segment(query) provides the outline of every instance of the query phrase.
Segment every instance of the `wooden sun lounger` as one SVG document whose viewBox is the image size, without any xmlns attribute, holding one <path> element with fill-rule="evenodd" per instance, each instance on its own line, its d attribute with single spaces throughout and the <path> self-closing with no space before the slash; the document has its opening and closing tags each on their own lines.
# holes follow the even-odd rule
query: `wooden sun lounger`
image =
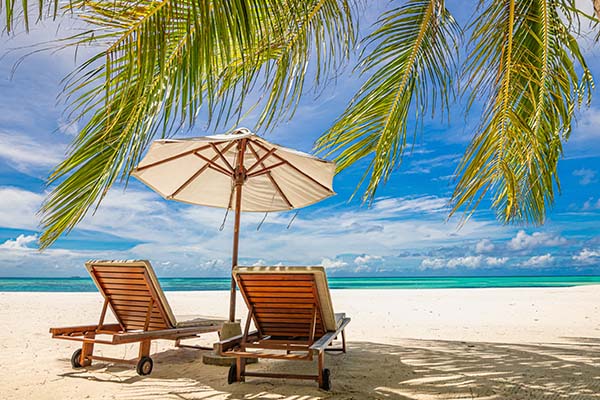
<svg viewBox="0 0 600 400">
<path fill-rule="evenodd" d="M 95 360 L 135 364 L 138 375 L 147 375 L 151 373 L 153 364 L 150 354 L 151 341 L 157 339 L 174 340 L 177 347 L 195 347 L 180 345 L 181 340 L 197 337 L 199 334 L 219 331 L 224 320 L 203 318 L 182 322 L 177 322 L 149 262 L 144 260 L 137 261 L 88 261 L 86 267 L 97 287 L 105 299 L 98 324 L 92 325 L 54 328 L 49 329 L 53 338 L 82 342 L 82 347 L 74 352 L 71 358 L 71 363 L 74 368 L 88 366 Z M 95 344 L 115 345 L 140 342 L 138 358 L 131 360 L 124 360 L 97 356 L 93 354 Z M 118 323 L 104 324 L 105 317 L 109 307 Z M 103 335 L 106 339 L 98 338 Z"/>
<path fill-rule="evenodd" d="M 236 357 L 236 363 L 231 366 L 228 379 L 229 383 L 244 381 L 247 376 L 256 377 L 306 379 L 318 382 L 319 388 L 330 390 L 330 374 L 328 369 L 324 368 L 324 351 L 346 351 L 345 338 L 345 328 L 350 321 L 344 314 L 334 314 L 324 269 L 320 267 L 237 267 L 233 273 L 241 293 L 249 310 L 242 335 L 218 342 L 216 347 L 221 355 Z M 316 353 L 318 374 L 311 375 L 246 372 L 245 358 L 265 358 L 285 360 L 312 360 Z M 329 347 L 339 335 L 342 340 L 342 348 Z M 250 321 L 253 321 L 256 331 L 250 332 Z"/>
</svg>

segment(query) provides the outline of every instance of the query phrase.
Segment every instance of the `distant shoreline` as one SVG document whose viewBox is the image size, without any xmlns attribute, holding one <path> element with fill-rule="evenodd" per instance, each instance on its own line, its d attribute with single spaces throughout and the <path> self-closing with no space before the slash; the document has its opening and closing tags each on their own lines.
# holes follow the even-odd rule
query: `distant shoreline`
<svg viewBox="0 0 600 400">
<path fill-rule="evenodd" d="M 572 275 L 568 276 L 516 276 L 486 277 L 329 277 L 329 284 L 332 289 L 434 289 L 506 288 L 565 287 L 594 285 L 600 284 L 600 275 Z M 0 279 L 0 292 L 96 292 L 97 290 L 92 280 L 87 277 L 43 278 L 30 278 L 9 277 Z M 160 278 L 161 285 L 165 291 L 181 292 L 186 291 L 213 291 L 228 290 L 230 282 L 229 278 Z"/>
</svg>

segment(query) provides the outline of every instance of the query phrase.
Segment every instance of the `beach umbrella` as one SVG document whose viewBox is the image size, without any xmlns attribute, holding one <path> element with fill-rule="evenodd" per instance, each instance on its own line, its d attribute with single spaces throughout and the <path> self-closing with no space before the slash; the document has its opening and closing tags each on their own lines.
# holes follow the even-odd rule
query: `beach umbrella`
<svg viewBox="0 0 600 400">
<path fill-rule="evenodd" d="M 242 127 L 229 134 L 181 139 L 165 139 L 154 141 L 146 155 L 133 171 L 132 175 L 169 200 L 233 210 L 235 214 L 233 240 L 232 268 L 238 264 L 238 253 L 240 212 L 265 212 L 290 210 L 308 206 L 335 194 L 332 188 L 335 164 L 302 152 L 272 144 Z M 234 322 L 236 288 L 235 279 L 231 280 L 229 320 Z"/>
</svg>

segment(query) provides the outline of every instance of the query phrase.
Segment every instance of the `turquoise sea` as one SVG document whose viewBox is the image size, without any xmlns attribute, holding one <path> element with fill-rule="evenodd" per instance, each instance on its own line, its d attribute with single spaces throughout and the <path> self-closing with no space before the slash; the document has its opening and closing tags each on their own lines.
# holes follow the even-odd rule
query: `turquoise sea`
<svg viewBox="0 0 600 400">
<path fill-rule="evenodd" d="M 600 284 L 600 276 L 553 276 L 551 277 L 365 277 L 354 277 L 350 278 L 332 277 L 328 279 L 331 289 L 422 289 L 445 288 L 491 288 L 514 287 L 562 287 Z M 92 292 L 96 290 L 91 278 L 0 278 L 0 292 Z M 162 278 L 158 280 L 165 291 L 198 291 L 229 290 L 229 279 L 225 278 Z"/>
</svg>

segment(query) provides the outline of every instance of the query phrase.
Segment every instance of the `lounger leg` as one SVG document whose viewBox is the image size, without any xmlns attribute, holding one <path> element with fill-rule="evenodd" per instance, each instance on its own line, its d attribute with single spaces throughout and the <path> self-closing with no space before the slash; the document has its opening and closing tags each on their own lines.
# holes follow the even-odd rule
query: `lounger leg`
<svg viewBox="0 0 600 400">
<path fill-rule="evenodd" d="M 326 353 L 322 350 L 319 350 L 318 355 L 318 364 L 317 362 L 318 370 L 318 384 L 320 388 L 323 387 L 323 380 L 324 360 L 324 353 Z"/>
<path fill-rule="evenodd" d="M 345 353 L 346 353 L 346 345 L 345 330 L 342 330 L 341 334 L 342 338 L 342 352 Z"/>
<path fill-rule="evenodd" d="M 139 355 L 139 360 L 143 357 L 149 357 L 150 353 L 151 344 L 151 340 L 144 340 L 140 342 Z"/>
<path fill-rule="evenodd" d="M 83 342 L 82 349 L 80 359 L 80 365 L 83 367 L 90 366 L 92 363 L 92 359 L 87 357 L 93 354 L 94 343 L 88 342 Z M 89 339 L 95 339 L 95 332 L 84 333 L 84 338 Z"/>
<path fill-rule="evenodd" d="M 236 357 L 236 378 L 237 382 L 244 382 L 245 380 L 245 367 L 246 361 L 245 363 L 245 358 L 241 357 Z"/>
</svg>

